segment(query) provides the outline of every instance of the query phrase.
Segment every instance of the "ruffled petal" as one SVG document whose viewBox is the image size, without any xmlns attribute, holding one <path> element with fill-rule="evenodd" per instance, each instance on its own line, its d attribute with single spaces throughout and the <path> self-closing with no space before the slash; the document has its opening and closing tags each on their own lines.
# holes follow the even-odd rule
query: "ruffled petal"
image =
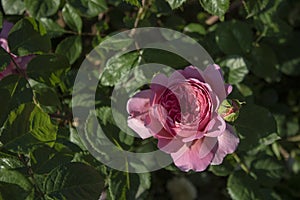
<svg viewBox="0 0 300 200">
<path fill-rule="evenodd" d="M 233 153 L 236 149 L 239 143 L 239 138 L 234 134 L 233 129 L 230 125 L 227 125 L 227 128 L 222 135 L 218 137 L 218 147 L 217 149 L 214 157 L 211 164 L 214 165 L 216 165 L 221 164 L 224 158 L 227 154 Z"/>
</svg>

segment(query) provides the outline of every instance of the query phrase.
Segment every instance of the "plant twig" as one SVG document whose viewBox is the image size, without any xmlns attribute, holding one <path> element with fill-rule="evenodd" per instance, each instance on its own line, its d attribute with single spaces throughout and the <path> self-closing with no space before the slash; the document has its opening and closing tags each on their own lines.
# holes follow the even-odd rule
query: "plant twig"
<svg viewBox="0 0 300 200">
<path fill-rule="evenodd" d="M 27 169 L 28 174 L 32 181 L 32 184 L 38 194 L 41 199 L 45 200 L 44 194 L 40 188 L 38 186 L 35 179 L 33 170 L 32 170 L 31 166 L 28 165 L 28 161 L 26 161 L 26 159 L 24 158 L 26 158 L 24 154 L 19 154 L 18 157 L 19 159 Z"/>
<path fill-rule="evenodd" d="M 142 0 L 142 5 L 139 9 L 137 13 L 136 20 L 135 18 L 134 26 L 129 35 L 131 36 L 134 35 L 135 31 L 136 33 L 136 27 L 137 29 L 138 25 L 144 14 L 147 9 L 148 6 L 146 4 L 146 0 Z"/>
<path fill-rule="evenodd" d="M 250 170 L 242 161 L 239 156 L 235 153 L 232 153 L 233 156 L 236 161 L 244 171 L 248 174 L 250 174 L 251 171 Z"/>
</svg>

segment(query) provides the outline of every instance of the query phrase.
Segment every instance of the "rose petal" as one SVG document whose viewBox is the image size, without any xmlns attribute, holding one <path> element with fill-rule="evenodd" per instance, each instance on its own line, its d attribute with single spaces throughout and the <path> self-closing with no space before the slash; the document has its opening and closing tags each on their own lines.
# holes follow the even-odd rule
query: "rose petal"
<svg viewBox="0 0 300 200">
<path fill-rule="evenodd" d="M 213 91 L 218 95 L 220 102 L 222 102 L 227 96 L 226 90 L 225 89 L 224 80 L 220 70 L 220 68 L 218 65 L 214 64 L 215 65 L 209 65 L 205 70 L 203 74 L 205 81 L 206 82 L 210 85 Z"/>
<path fill-rule="evenodd" d="M 0 45 L 6 52 L 10 52 L 7 40 L 3 38 L 0 38 Z"/>
<path fill-rule="evenodd" d="M 184 70 L 179 70 L 179 71 L 186 79 L 193 78 L 198 80 L 202 82 L 204 81 L 204 80 L 201 74 L 202 72 L 197 68 L 193 66 L 188 66 L 187 68 L 186 66 Z"/>
<path fill-rule="evenodd" d="M 161 130 L 162 132 L 163 126 L 159 120 L 153 116 L 152 111 L 154 109 L 150 109 L 149 112 L 149 114 L 146 120 L 145 126 L 147 127 L 152 135 L 156 135 L 156 134 L 160 133 Z"/>
<path fill-rule="evenodd" d="M 16 60 L 17 63 L 20 68 L 25 70 L 27 67 L 27 65 L 30 61 L 32 59 L 36 56 L 34 55 L 30 55 L 26 56 L 18 57 Z"/>
<path fill-rule="evenodd" d="M 8 38 L 8 34 L 11 29 L 12 28 L 14 24 L 4 20 L 2 27 L 2 30 L 0 34 L 0 37 L 3 38 L 7 39 Z"/>
<path fill-rule="evenodd" d="M 224 132 L 226 128 L 226 124 L 224 120 L 221 116 L 217 114 L 214 118 L 212 118 L 210 122 L 208 124 L 206 128 L 206 131 L 205 136 L 210 137 L 215 137 L 220 136 Z"/>
<path fill-rule="evenodd" d="M 163 151 L 167 153 L 173 153 L 178 152 L 180 148 L 181 148 L 186 144 L 184 143 L 179 139 L 175 138 L 168 139 L 164 138 L 159 138 L 158 141 L 158 148 Z"/>
<path fill-rule="evenodd" d="M 168 78 L 163 74 L 158 74 L 152 79 L 150 87 L 154 92 L 155 90 L 155 93 L 160 94 L 165 90 L 168 83 Z"/>
<path fill-rule="evenodd" d="M 189 147 L 185 146 L 182 147 L 179 151 L 175 153 L 171 153 L 171 156 L 174 161 L 175 165 L 184 171 L 194 170 L 195 171 L 202 171 L 206 169 L 208 167 L 212 160 L 214 155 L 214 147 L 204 157 L 200 158 L 199 155 L 199 150 L 203 144 L 202 140 L 197 140 L 194 144 Z"/>
<path fill-rule="evenodd" d="M 180 127 L 176 128 L 178 127 L 172 129 L 178 134 L 176 135 L 178 135 L 185 138 L 193 137 L 194 138 L 193 136 L 197 135 L 198 131 L 195 129 L 184 129 Z"/>
<path fill-rule="evenodd" d="M 225 84 L 225 89 L 227 93 L 228 96 L 232 91 L 233 89 L 232 85 L 228 84 Z"/>
<path fill-rule="evenodd" d="M 151 90 L 143 90 L 136 94 L 131 98 L 128 100 L 127 105 L 127 112 L 130 114 L 143 113 L 148 111 L 149 109 L 150 99 L 152 95 L 153 94 Z"/>
<path fill-rule="evenodd" d="M 178 84 L 185 81 L 186 79 L 180 71 L 184 71 L 182 70 L 178 70 L 174 72 L 173 72 L 169 78 L 168 80 L 168 84 L 167 88 L 171 90 L 170 87 L 171 86 L 175 84 Z"/>
<path fill-rule="evenodd" d="M 152 91 L 150 90 L 145 90 L 138 93 L 128 100 L 127 105 L 127 112 L 131 115 L 128 119 L 127 122 L 129 127 L 135 131 L 140 137 L 144 139 L 152 136 L 147 127 L 145 126 L 146 120 L 149 114 L 148 114 L 150 103 L 150 99 L 152 95 Z"/>
<path fill-rule="evenodd" d="M 0 72 L 0 80 L 1 80 L 5 77 L 10 76 L 8 75 L 14 74 L 15 69 L 15 65 L 11 62 L 10 63 L 4 70 Z"/>
<path fill-rule="evenodd" d="M 204 137 L 202 140 L 202 142 L 201 147 L 200 147 L 198 152 L 199 156 L 199 158 L 203 158 L 213 150 L 213 149 L 216 145 L 218 140 L 216 139 L 218 138 L 208 137 Z"/>
<path fill-rule="evenodd" d="M 222 135 L 218 137 L 218 147 L 217 149 L 214 157 L 211 164 L 214 165 L 216 165 L 221 164 L 224 158 L 227 154 L 233 153 L 236 149 L 238 145 L 239 141 L 239 138 L 234 134 L 233 129 L 230 125 L 227 125 L 227 128 Z"/>
<path fill-rule="evenodd" d="M 143 139 L 145 139 L 151 137 L 152 135 L 149 131 L 147 127 L 145 127 L 144 121 L 139 118 L 129 118 L 127 121 L 129 127 L 133 130 Z"/>
</svg>

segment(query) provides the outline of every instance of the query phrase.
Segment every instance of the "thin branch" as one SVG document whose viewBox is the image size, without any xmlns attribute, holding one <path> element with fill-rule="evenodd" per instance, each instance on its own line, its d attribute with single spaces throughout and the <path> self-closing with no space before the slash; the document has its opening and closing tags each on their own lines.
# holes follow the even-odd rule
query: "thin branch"
<svg viewBox="0 0 300 200">
<path fill-rule="evenodd" d="M 244 164 L 240 158 L 236 153 L 232 153 L 233 156 L 236 161 L 244 171 L 248 174 L 252 173 L 251 172 L 249 168 Z"/>
</svg>

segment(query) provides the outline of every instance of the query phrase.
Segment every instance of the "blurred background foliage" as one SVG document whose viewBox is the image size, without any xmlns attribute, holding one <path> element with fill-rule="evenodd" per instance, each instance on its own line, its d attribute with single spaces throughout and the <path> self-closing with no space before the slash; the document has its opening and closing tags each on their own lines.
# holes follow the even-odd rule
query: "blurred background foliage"
<svg viewBox="0 0 300 200">
<path fill-rule="evenodd" d="M 243 199 L 300 199 L 300 137 L 299 130 L 300 108 L 300 2 L 295 0 L 94 0 L 1 0 L 0 29 L 4 20 L 15 23 L 7 38 L 11 52 L 18 56 L 33 54 L 37 55 L 28 65 L 25 78 L 21 75 L 8 76 L 0 81 L 0 199 L 8 200 L 55 199 L 89 200 L 104 199 Z M 91 156 L 80 139 L 75 128 L 78 122 L 72 116 L 71 108 L 72 88 L 77 71 L 85 57 L 90 51 L 108 37 L 123 30 L 148 26 L 169 28 L 186 34 L 198 41 L 210 54 L 214 61 L 221 66 L 227 82 L 234 86 L 233 93 L 228 97 L 243 102 L 238 118 L 233 124 L 241 141 L 236 153 L 227 156 L 222 165 L 210 167 L 207 171 L 199 173 L 190 172 L 185 174 L 172 165 L 158 171 L 142 174 L 129 174 L 108 168 Z M 141 53 L 131 52 L 108 62 L 98 88 L 96 101 L 99 121 L 103 126 L 108 137 L 123 149 L 139 152 L 146 152 L 157 148 L 152 140 L 141 141 L 125 134 L 115 126 L 110 107 L 110 97 L 113 87 L 126 71 L 137 65 L 153 62 L 164 64 L 177 69 L 189 65 L 186 61 L 171 53 L 159 50 L 147 49 Z M 0 66 L 1 72 L 7 65 L 8 54 L 0 51 Z M 73 101 L 73 106 L 85 101 L 86 96 L 82 95 Z"/>
</svg>

